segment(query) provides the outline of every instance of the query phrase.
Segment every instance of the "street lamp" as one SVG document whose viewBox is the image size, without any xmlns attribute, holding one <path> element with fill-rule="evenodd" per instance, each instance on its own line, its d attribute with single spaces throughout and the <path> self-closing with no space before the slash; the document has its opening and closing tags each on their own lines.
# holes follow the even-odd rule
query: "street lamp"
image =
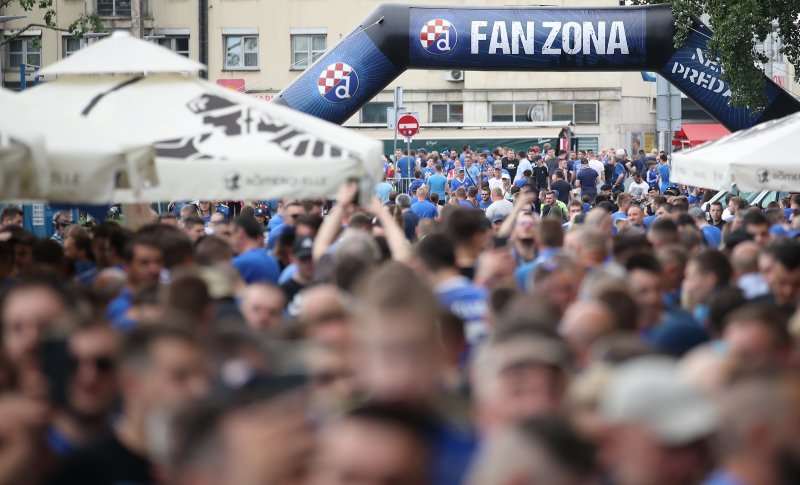
<svg viewBox="0 0 800 485">
<path fill-rule="evenodd" d="M 2 25 L 6 22 L 14 20 L 23 19 L 27 17 L 23 15 L 0 15 L 0 35 L 3 32 Z M 2 68 L 3 64 L 2 53 L 4 49 L 0 49 L 0 88 L 4 87 L 4 76 Z"/>
</svg>

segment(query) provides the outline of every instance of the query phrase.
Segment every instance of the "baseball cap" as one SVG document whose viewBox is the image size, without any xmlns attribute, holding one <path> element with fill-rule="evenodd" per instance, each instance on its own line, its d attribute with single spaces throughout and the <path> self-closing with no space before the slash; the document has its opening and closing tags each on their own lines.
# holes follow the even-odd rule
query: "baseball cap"
<svg viewBox="0 0 800 485">
<path fill-rule="evenodd" d="M 610 190 L 612 190 L 612 186 L 609 184 L 605 184 L 601 186 L 601 191 Z"/>
<path fill-rule="evenodd" d="M 715 430 L 718 422 L 718 412 L 713 403 L 683 379 L 674 360 L 666 357 L 647 356 L 630 360 L 618 366 L 601 399 L 600 406 L 601 415 L 609 422 L 615 424 L 640 424 L 645 426 L 659 443 L 668 446 L 678 446 L 685 445 L 710 434 Z"/>
<path fill-rule="evenodd" d="M 616 154 L 617 157 L 625 156 L 626 155 L 626 151 L 623 149 L 618 149 L 615 154 Z"/>
<path fill-rule="evenodd" d="M 301 259 L 311 257 L 312 253 L 313 243 L 313 239 L 310 237 L 305 237 L 295 242 L 293 247 L 294 255 L 297 259 Z"/>
<path fill-rule="evenodd" d="M 254 211 L 254 216 L 265 216 L 265 211 L 262 209 L 264 208 L 256 208 Z"/>
<path fill-rule="evenodd" d="M 533 146 L 532 149 L 533 151 L 538 153 L 539 151 L 540 153 L 541 149 L 539 146 Z"/>
<path fill-rule="evenodd" d="M 451 154 L 452 153 L 448 150 L 444 150 L 441 154 L 443 155 L 450 156 Z"/>
<path fill-rule="evenodd" d="M 693 322 L 688 323 L 686 322 L 670 321 L 655 327 L 649 339 L 652 344 L 658 349 L 670 355 L 677 357 L 682 357 L 692 349 L 709 341 L 709 334 L 701 327 Z"/>
<path fill-rule="evenodd" d="M 457 170 L 458 172 L 465 171 L 465 169 L 462 165 L 462 167 L 459 167 Z"/>
<path fill-rule="evenodd" d="M 497 214 L 493 216 L 491 220 L 492 223 L 501 222 L 505 220 L 506 218 L 507 217 L 503 214 Z"/>
<path fill-rule="evenodd" d="M 691 207 L 688 211 L 688 215 L 694 218 L 705 218 L 705 212 L 702 208 L 698 207 Z"/>
<path fill-rule="evenodd" d="M 677 189 L 673 187 L 670 187 L 664 191 L 664 195 L 676 196 L 680 194 L 679 193 Z"/>
<path fill-rule="evenodd" d="M 657 183 L 654 182 L 649 184 L 649 190 L 654 190 L 654 189 L 660 192 L 660 189 Z"/>
<path fill-rule="evenodd" d="M 511 178 L 509 174 L 505 173 L 504 172 L 501 176 L 501 179 L 508 179 L 510 180 Z"/>
</svg>

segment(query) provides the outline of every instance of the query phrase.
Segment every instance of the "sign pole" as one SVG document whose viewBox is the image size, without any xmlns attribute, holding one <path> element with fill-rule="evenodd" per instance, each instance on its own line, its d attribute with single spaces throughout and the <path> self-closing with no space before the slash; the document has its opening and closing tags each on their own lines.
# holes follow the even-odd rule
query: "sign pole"
<svg viewBox="0 0 800 485">
<path fill-rule="evenodd" d="M 396 156 L 398 137 L 398 122 L 400 107 L 402 104 L 403 89 L 402 86 L 396 86 L 394 93 L 394 119 L 393 142 L 393 151 L 392 155 L 395 156 L 395 172 L 396 174 L 398 169 L 397 164 L 398 160 Z"/>
</svg>

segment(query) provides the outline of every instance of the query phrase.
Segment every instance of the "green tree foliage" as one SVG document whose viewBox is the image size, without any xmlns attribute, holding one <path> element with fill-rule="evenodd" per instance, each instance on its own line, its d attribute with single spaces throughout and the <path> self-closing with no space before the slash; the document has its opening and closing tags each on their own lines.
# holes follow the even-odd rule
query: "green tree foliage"
<svg viewBox="0 0 800 485">
<path fill-rule="evenodd" d="M 0 40 L 0 46 L 10 42 L 29 29 L 34 27 L 51 29 L 63 32 L 67 32 L 76 37 L 80 37 L 87 33 L 94 32 L 106 32 L 99 16 L 95 13 L 89 14 L 84 14 L 73 20 L 68 27 L 64 28 L 57 26 L 55 21 L 56 13 L 54 6 L 54 0 L 0 0 L 0 12 L 2 12 L 9 6 L 16 4 L 20 6 L 25 12 L 30 12 L 36 9 L 43 10 L 42 22 L 32 22 L 20 29 L 13 35 Z"/>
<path fill-rule="evenodd" d="M 765 55 L 756 51 L 754 47 L 756 39 L 763 41 L 773 30 L 773 21 L 777 22 L 782 43 L 781 51 L 788 62 L 795 66 L 795 79 L 800 80 L 800 0 L 634 0 L 634 4 L 653 4 L 670 3 L 676 22 L 675 46 L 681 45 L 692 32 L 693 20 L 707 14 L 714 34 L 708 42 L 708 53 L 720 58 L 723 73 L 722 77 L 730 86 L 732 94 L 730 102 L 736 106 L 743 106 L 755 111 L 761 111 L 766 105 L 763 71 L 757 65 L 768 61 Z"/>
</svg>

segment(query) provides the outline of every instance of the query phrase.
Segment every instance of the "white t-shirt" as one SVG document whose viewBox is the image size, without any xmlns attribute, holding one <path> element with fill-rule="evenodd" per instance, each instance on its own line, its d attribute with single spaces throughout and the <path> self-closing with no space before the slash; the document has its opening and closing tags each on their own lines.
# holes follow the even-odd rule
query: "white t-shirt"
<svg viewBox="0 0 800 485">
<path fill-rule="evenodd" d="M 644 198 L 648 194 L 649 186 L 644 180 L 639 183 L 631 182 L 629 187 L 628 192 L 633 196 L 634 200 L 640 200 Z"/>
<path fill-rule="evenodd" d="M 521 158 L 519 162 L 516 175 L 512 183 L 516 183 L 520 179 L 521 179 L 525 170 L 532 170 L 532 165 L 530 161 L 526 158 Z"/>
<path fill-rule="evenodd" d="M 494 177 L 490 177 L 488 181 L 490 191 L 496 187 L 503 188 L 503 185 L 502 178 L 498 179 Z"/>
<path fill-rule="evenodd" d="M 513 202 L 503 199 L 494 202 L 487 208 L 486 213 L 486 217 L 491 220 L 497 215 L 509 216 L 513 209 Z"/>
<path fill-rule="evenodd" d="M 602 181 L 605 172 L 604 169 L 604 165 L 602 161 L 595 159 L 593 159 L 588 161 L 588 163 L 589 167 L 593 169 L 600 175 Z"/>
</svg>

